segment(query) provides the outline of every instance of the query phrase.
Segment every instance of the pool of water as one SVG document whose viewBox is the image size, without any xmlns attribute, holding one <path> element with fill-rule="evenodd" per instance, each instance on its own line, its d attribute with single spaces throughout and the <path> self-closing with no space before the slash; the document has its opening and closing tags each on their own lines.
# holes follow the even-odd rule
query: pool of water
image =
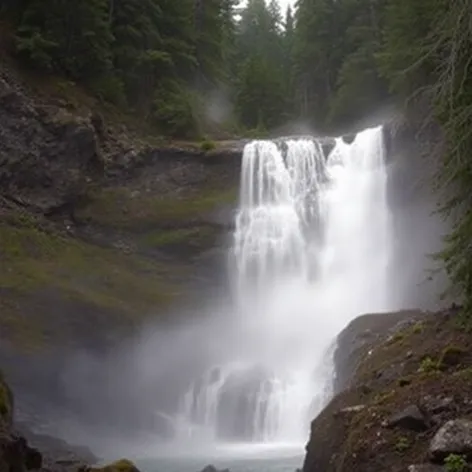
<svg viewBox="0 0 472 472">
<path fill-rule="evenodd" d="M 304 455 L 303 447 L 282 445 L 236 445 L 203 449 L 199 451 L 193 450 L 185 450 L 185 445 L 181 445 L 181 453 L 173 448 L 151 452 L 147 456 L 135 460 L 137 466 L 143 472 L 200 472 L 205 466 L 212 464 L 218 469 L 228 469 L 232 472 L 293 472 L 302 467 Z"/>
</svg>

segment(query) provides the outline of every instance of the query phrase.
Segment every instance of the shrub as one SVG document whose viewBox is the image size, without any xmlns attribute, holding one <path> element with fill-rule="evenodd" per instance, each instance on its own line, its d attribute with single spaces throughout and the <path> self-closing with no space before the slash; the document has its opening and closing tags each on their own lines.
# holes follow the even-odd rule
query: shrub
<svg viewBox="0 0 472 472">
<path fill-rule="evenodd" d="M 466 472 L 468 469 L 467 461 L 463 455 L 449 454 L 445 460 L 445 466 L 446 472 Z"/>
<path fill-rule="evenodd" d="M 407 450 L 410 446 L 410 442 L 409 442 L 408 438 L 404 437 L 405 436 L 400 436 L 399 438 L 398 436 L 395 446 L 395 448 L 397 452 L 402 453 Z"/>
<path fill-rule="evenodd" d="M 428 356 L 429 357 L 426 357 L 422 360 L 419 368 L 419 372 L 424 373 L 429 373 L 436 372 L 438 369 L 438 363 Z"/>
<path fill-rule="evenodd" d="M 208 140 L 206 139 L 200 143 L 200 149 L 205 152 L 207 152 L 215 149 L 216 147 L 216 145 L 214 141 Z"/>
</svg>

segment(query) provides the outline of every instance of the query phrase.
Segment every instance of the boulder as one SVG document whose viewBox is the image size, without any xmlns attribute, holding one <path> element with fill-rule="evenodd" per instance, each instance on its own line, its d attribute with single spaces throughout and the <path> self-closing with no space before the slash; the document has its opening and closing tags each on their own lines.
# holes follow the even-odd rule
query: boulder
<svg viewBox="0 0 472 472">
<path fill-rule="evenodd" d="M 437 432 L 431 442 L 429 450 L 431 458 L 434 461 L 442 462 L 449 454 L 465 455 L 467 458 L 472 459 L 472 421 L 465 419 L 456 419 L 446 422 Z"/>
<path fill-rule="evenodd" d="M 405 328 L 405 324 L 415 323 L 425 317 L 426 313 L 419 310 L 403 310 L 403 311 L 381 314 L 369 314 L 361 316 L 352 321 L 338 336 L 336 342 L 337 346 L 334 354 L 335 374 L 333 384 L 333 395 L 352 387 L 357 368 L 363 357 L 379 343 L 385 336 L 393 335 L 401 329 Z M 401 374 L 395 371 L 389 372 L 385 368 L 381 375 L 397 377 Z"/>
<path fill-rule="evenodd" d="M 218 469 L 214 466 L 210 464 L 203 468 L 201 472 L 229 472 L 229 469 Z"/>
<path fill-rule="evenodd" d="M 404 429 L 419 432 L 424 431 L 428 429 L 430 424 L 428 419 L 426 416 L 417 405 L 410 405 L 402 411 L 390 417 L 387 421 L 386 426 L 392 428 L 398 427 Z"/>
<path fill-rule="evenodd" d="M 408 472 L 445 472 L 445 471 L 444 467 L 438 465 L 432 464 L 417 464 L 415 465 L 410 465 L 408 468 Z"/>
</svg>

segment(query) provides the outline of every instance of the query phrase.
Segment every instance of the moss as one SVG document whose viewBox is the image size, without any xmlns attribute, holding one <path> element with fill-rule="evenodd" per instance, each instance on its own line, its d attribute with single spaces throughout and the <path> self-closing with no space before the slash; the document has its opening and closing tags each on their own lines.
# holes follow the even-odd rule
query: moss
<svg viewBox="0 0 472 472">
<path fill-rule="evenodd" d="M 415 334 L 421 334 L 423 331 L 424 327 L 424 323 L 422 322 L 416 322 L 411 329 L 412 333 Z"/>
<path fill-rule="evenodd" d="M 177 245 L 185 242 L 187 245 L 200 247 L 206 243 L 211 244 L 217 236 L 214 226 L 204 226 L 163 230 L 159 230 L 145 234 L 141 239 L 141 242 L 148 247 L 156 247 Z"/>
<path fill-rule="evenodd" d="M 90 468 L 89 471 L 92 472 L 137 472 L 138 470 L 134 463 L 127 459 L 121 459 L 103 467 L 97 468 Z"/>
<path fill-rule="evenodd" d="M 425 356 L 422 360 L 418 369 L 418 372 L 426 374 L 431 373 L 437 372 L 439 368 L 438 363 L 438 362 L 433 360 L 430 356 Z"/>
<path fill-rule="evenodd" d="M 25 340 L 29 344 L 42 343 L 41 320 L 34 316 L 22 316 L 22 310 L 29 296 L 46 291 L 56 291 L 63 299 L 76 300 L 103 309 L 104 313 L 113 312 L 119 317 L 123 317 L 132 321 L 139 319 L 153 309 L 170 303 L 178 293 L 178 287 L 168 282 L 170 269 L 166 266 L 143 258 L 133 254 L 125 254 L 119 250 L 99 247 L 55 233 L 45 231 L 35 228 L 0 225 L 0 246 L 2 250 L 0 257 L 0 287 L 5 294 L 0 301 L 0 321 L 3 331 L 8 329 L 12 336 Z M 178 275 L 178 268 L 172 267 L 173 275 Z"/>
<path fill-rule="evenodd" d="M 140 226 L 149 227 L 180 222 L 188 222 L 215 208 L 220 204 L 235 202 L 237 197 L 237 189 L 213 190 L 202 190 L 196 193 L 190 193 L 180 198 L 173 196 L 162 197 L 158 195 L 132 191 L 123 187 L 115 187 L 103 190 L 90 196 L 89 202 L 78 210 L 76 217 L 98 224 L 117 228 L 133 230 Z"/>
<path fill-rule="evenodd" d="M 390 339 L 389 338 L 388 344 L 391 344 L 400 343 L 405 339 L 406 335 L 406 333 L 402 331 L 397 331 L 399 332 L 394 333 Z"/>
<path fill-rule="evenodd" d="M 404 436 L 399 436 L 396 441 L 395 446 L 395 450 L 399 453 L 403 453 L 411 447 L 411 446 L 410 442 L 408 438 Z"/>
<path fill-rule="evenodd" d="M 395 394 L 395 390 L 388 390 L 390 391 L 381 392 L 377 394 L 374 398 L 374 404 L 380 405 L 385 403 L 389 401 Z"/>
<path fill-rule="evenodd" d="M 462 378 L 463 379 L 472 382 L 472 367 L 468 367 L 457 371 L 453 373 L 453 376 Z"/>
<path fill-rule="evenodd" d="M 200 143 L 200 149 L 205 152 L 211 151 L 215 149 L 216 147 L 216 143 L 213 141 L 206 139 Z"/>
</svg>

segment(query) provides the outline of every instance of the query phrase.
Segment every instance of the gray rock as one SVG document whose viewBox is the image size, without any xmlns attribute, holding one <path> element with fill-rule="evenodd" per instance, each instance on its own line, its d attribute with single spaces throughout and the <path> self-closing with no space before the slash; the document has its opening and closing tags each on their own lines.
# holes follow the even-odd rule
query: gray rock
<svg viewBox="0 0 472 472">
<path fill-rule="evenodd" d="M 429 421 L 425 414 L 423 413 L 417 405 L 410 405 L 401 412 L 394 415 L 387 420 L 387 427 L 393 428 L 397 427 L 418 432 L 426 430 L 429 428 Z"/>
<path fill-rule="evenodd" d="M 229 472 L 229 469 L 221 469 L 221 470 L 216 468 L 216 467 L 212 465 L 208 465 L 200 472 Z"/>
<path fill-rule="evenodd" d="M 353 415 L 362 411 L 366 408 L 366 406 L 362 404 L 358 405 L 344 408 L 335 413 L 335 416 L 348 416 Z"/>
<path fill-rule="evenodd" d="M 432 413 L 435 414 L 441 413 L 453 409 L 454 403 L 454 399 L 451 397 L 444 397 L 446 398 L 441 398 L 434 400 L 431 404 L 430 408 L 429 408 Z"/>
<path fill-rule="evenodd" d="M 472 421 L 465 419 L 457 419 L 446 422 L 437 432 L 433 438 L 430 445 L 430 454 L 433 461 L 442 461 L 450 454 L 459 454 L 467 456 L 469 459 L 472 458 Z"/>
<path fill-rule="evenodd" d="M 360 360 L 390 335 L 392 335 L 409 323 L 413 324 L 426 317 L 428 313 L 417 310 L 404 310 L 397 312 L 378 314 L 369 314 L 358 317 L 353 321 L 338 335 L 334 354 L 335 374 L 333 382 L 333 391 L 334 395 L 352 386 L 353 379 Z M 390 369 L 384 369 L 381 377 L 394 379 L 402 376 L 401 366 L 395 366 Z"/>
<path fill-rule="evenodd" d="M 415 465 L 410 465 L 408 468 L 408 472 L 443 472 L 445 471 L 444 467 L 438 465 L 432 464 L 417 464 Z"/>
</svg>

